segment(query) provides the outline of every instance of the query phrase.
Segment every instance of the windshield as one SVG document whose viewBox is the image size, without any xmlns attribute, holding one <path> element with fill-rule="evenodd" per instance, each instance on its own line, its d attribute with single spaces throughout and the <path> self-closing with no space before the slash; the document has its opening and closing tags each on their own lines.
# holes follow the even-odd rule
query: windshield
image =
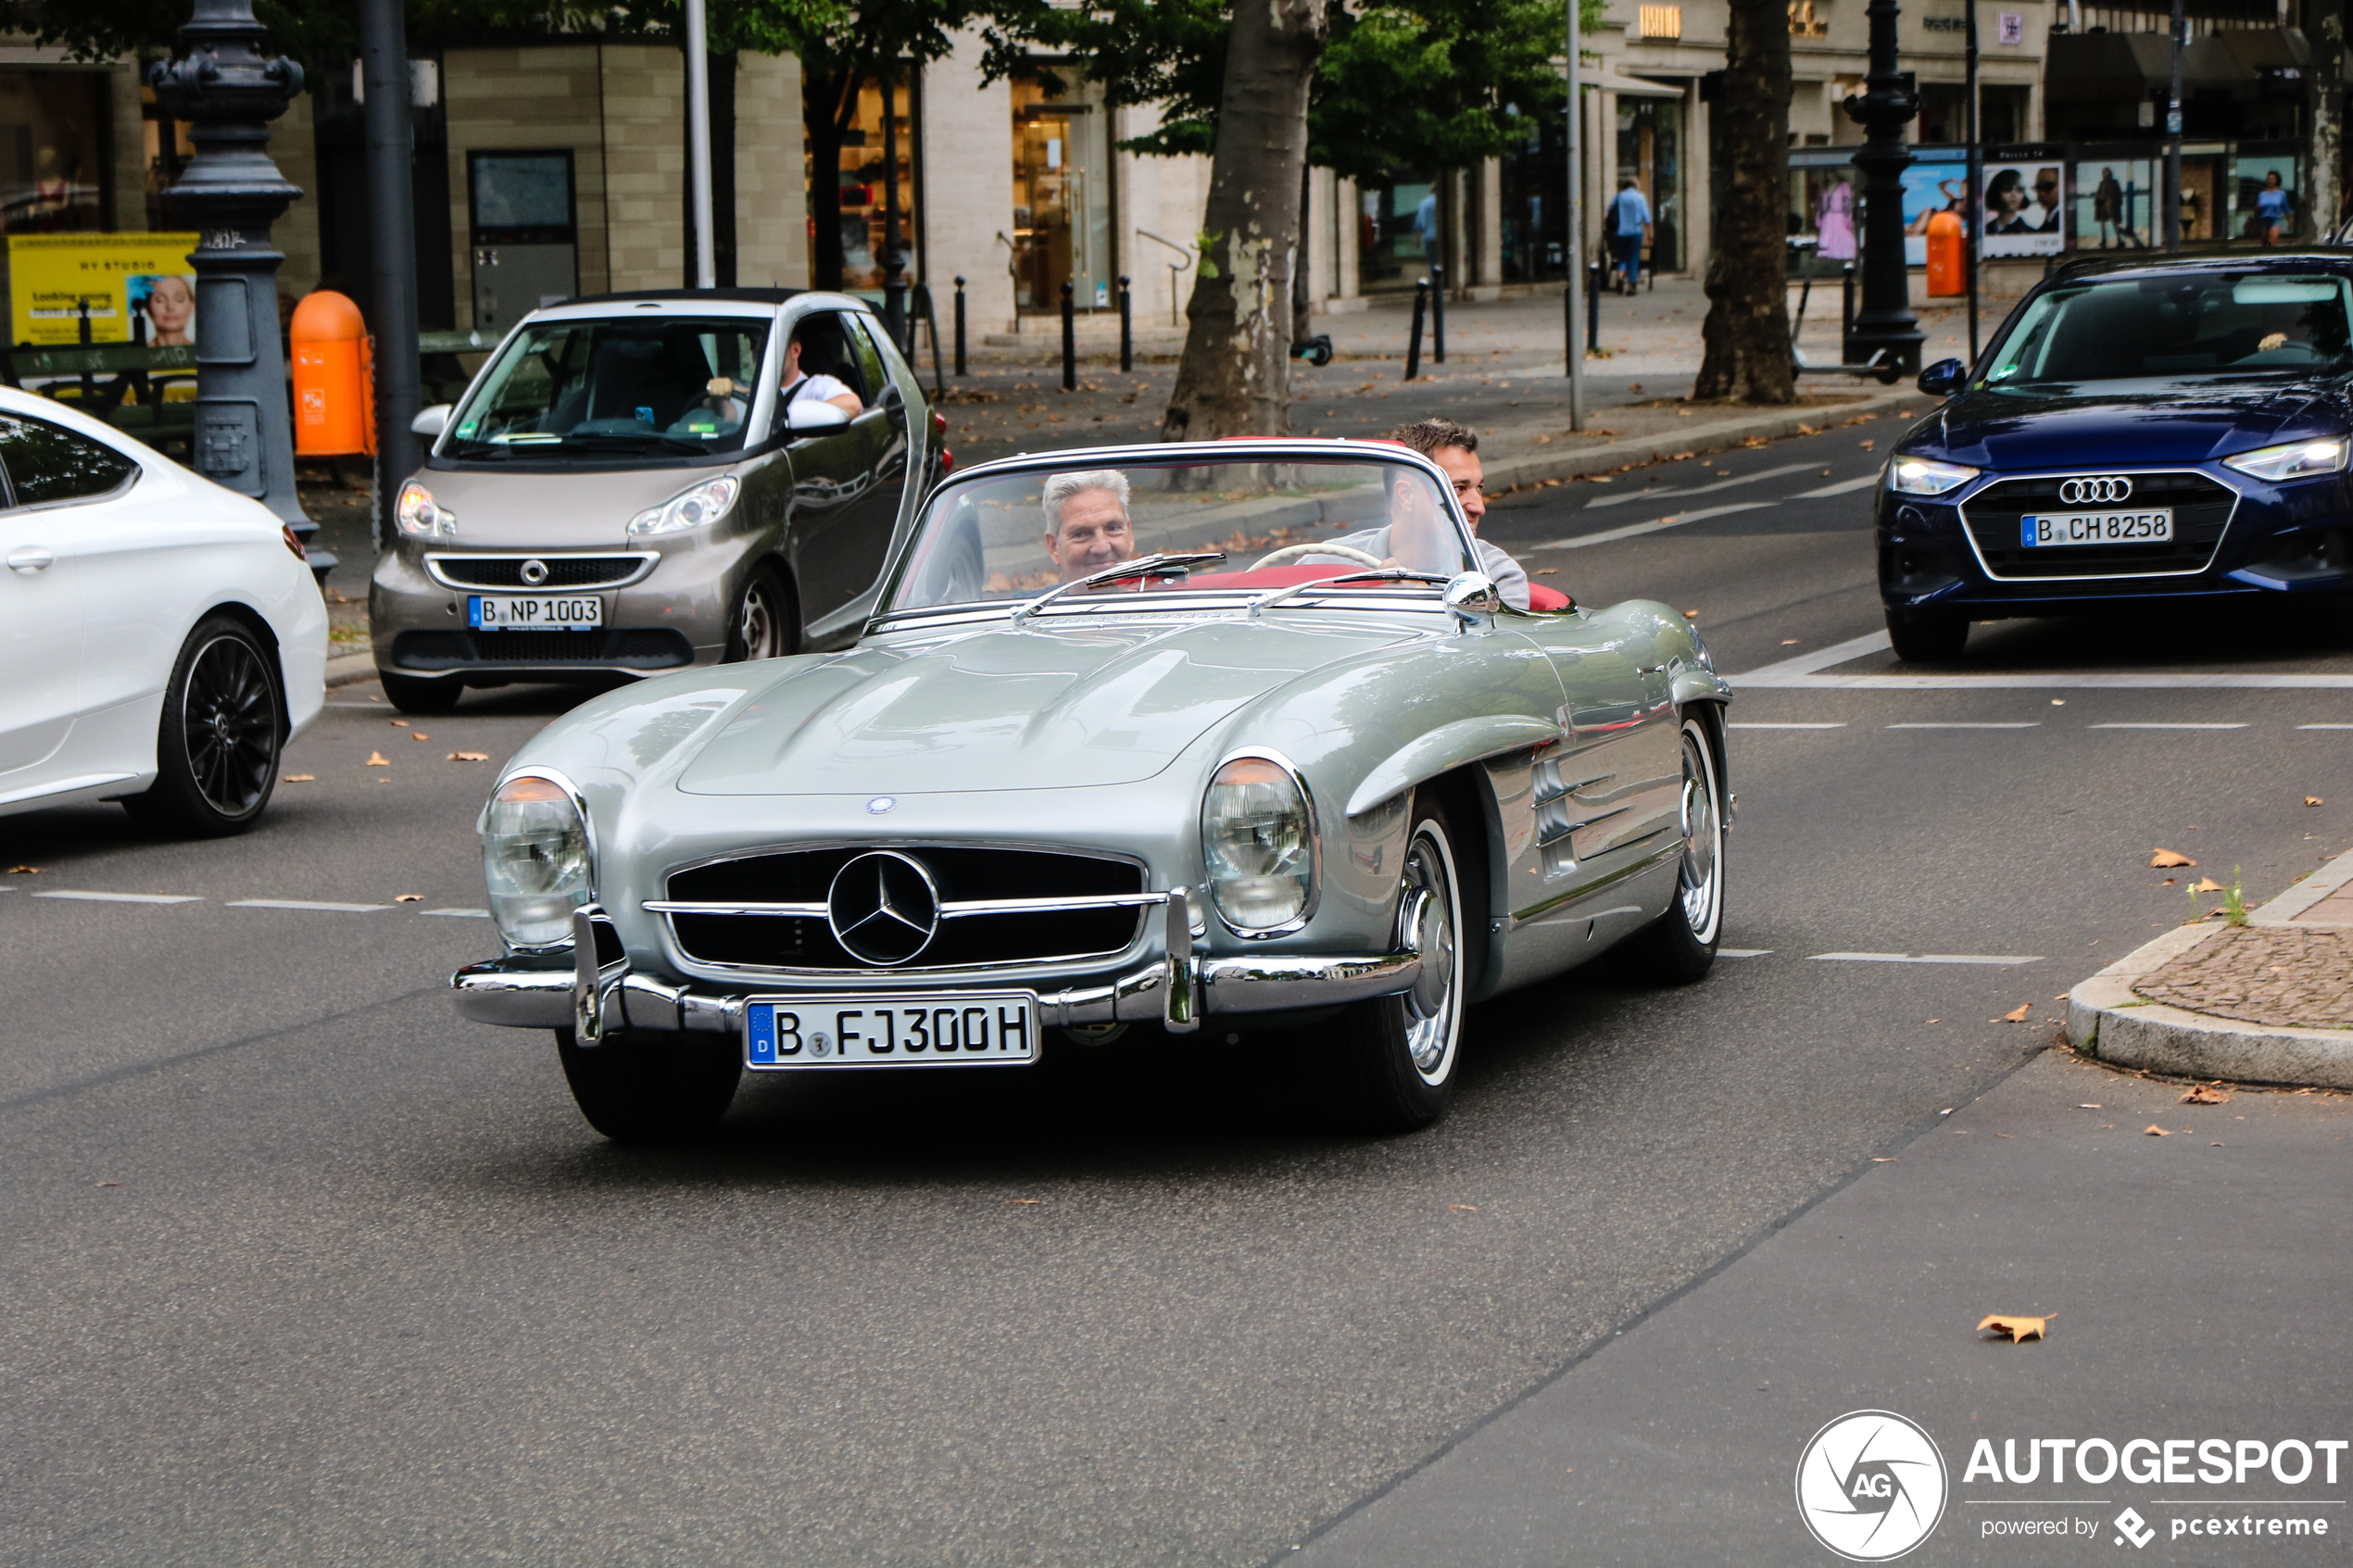
<svg viewBox="0 0 2353 1568">
<path fill-rule="evenodd" d="M 944 485 L 930 500 L 887 603 L 892 612 L 980 601 L 1028 598 L 1142 557 L 1214 554 L 1222 556 L 1073 592 L 1056 602 L 1070 608 L 1102 606 L 1104 596 L 1274 589 L 1383 567 L 1448 579 L 1468 568 L 1468 540 L 1447 495 L 1426 472 L 1401 463 L 1365 460 L 1164 463 L 1089 466 L 1082 453 L 1066 468 L 974 477 Z M 1435 594 L 1435 586 L 1392 581 L 1362 584 L 1360 589 Z"/>
<path fill-rule="evenodd" d="M 534 455 L 534 450 L 683 455 L 741 450 L 771 323 L 758 319 L 623 318 L 550 320 L 527 327 L 511 341 L 452 420 L 446 455 L 461 458 Z"/>
<path fill-rule="evenodd" d="M 2243 378 L 2305 378 L 2353 371 L 2353 350 L 2348 347 L 2348 280 L 2333 275 L 2179 273 L 2056 289 L 2033 300 L 1994 352 L 1980 385 L 1997 392 L 2032 389 L 2049 396 L 2055 384 L 2140 383 L 2144 390 Z"/>
</svg>

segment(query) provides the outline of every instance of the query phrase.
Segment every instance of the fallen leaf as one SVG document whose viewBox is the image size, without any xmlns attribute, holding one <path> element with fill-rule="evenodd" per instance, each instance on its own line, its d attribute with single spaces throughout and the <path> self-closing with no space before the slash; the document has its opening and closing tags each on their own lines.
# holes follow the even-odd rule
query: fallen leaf
<svg viewBox="0 0 2353 1568">
<path fill-rule="evenodd" d="M 2021 1022 L 2026 1021 L 2033 1004 L 2029 1002 L 2004 1015 L 1999 1021 L 2012 1022 Z"/>
<path fill-rule="evenodd" d="M 1449 1203 L 1449 1210 L 1475 1212 L 1478 1211 L 1476 1206 L 1457 1203 Z"/>
<path fill-rule="evenodd" d="M 1858 442 L 1858 445 L 1865 450 L 1874 449 L 1876 444 L 1874 440 L 1863 440 Z"/>
<path fill-rule="evenodd" d="M 2233 1097 L 2207 1085 L 2195 1085 L 2181 1097 L 2180 1103 L 2192 1104 L 2214 1104 L 2228 1103 Z"/>
<path fill-rule="evenodd" d="M 485 761 L 490 759 L 487 753 L 470 751 L 453 751 L 447 755 L 447 760 L 469 761 Z"/>
<path fill-rule="evenodd" d="M 2080 1102 L 2078 1109 L 2098 1110 L 2104 1107 L 2098 1102 Z"/>
<path fill-rule="evenodd" d="M 1931 1018 L 1925 1021 L 1929 1024 L 1937 1023 L 1941 1022 L 1941 1018 Z"/>
<path fill-rule="evenodd" d="M 40 874 L 41 868 L 28 864 L 20 864 L 9 868 L 9 874 Z"/>
<path fill-rule="evenodd" d="M 1559 569 L 1555 568 L 1540 568 L 1535 570 L 1534 575 L 1548 575 L 1556 574 Z"/>
<path fill-rule="evenodd" d="M 395 896 L 395 903 L 419 902 L 423 900 L 422 895 L 408 894 Z"/>
<path fill-rule="evenodd" d="M 2155 1124 L 2151 1124 L 2145 1129 L 2145 1135 L 2159 1136 L 2160 1137 L 2172 1135 L 2171 1132 Z"/>
<path fill-rule="evenodd" d="M 116 1187 L 120 1185 L 120 1183 L 113 1181 L 99 1181 L 94 1185 L 99 1187 Z"/>
<path fill-rule="evenodd" d="M 431 737 L 429 734 L 412 731 L 410 738 L 414 741 L 429 741 Z"/>
<path fill-rule="evenodd" d="M 1698 620 L 1699 612 L 1696 608 L 1685 610 L 1682 614 L 1684 619 L 1693 621 Z"/>
<path fill-rule="evenodd" d="M 2006 1314 L 1988 1314 L 1977 1326 L 1978 1331 L 2009 1335 L 2014 1345 L 2028 1337 L 2046 1338 L 2046 1324 L 2056 1314 L 2038 1316 Z"/>
<path fill-rule="evenodd" d="M 1793 638 L 1791 639 L 1783 639 L 1780 646 L 1797 646 L 1801 640 Z M 1566 115 L 1566 108 L 1564 111 Z"/>
<path fill-rule="evenodd" d="M 1022 1206 L 1032 1206 L 1039 1204 L 1042 1200 L 1032 1198 L 1013 1198 L 1007 1201 L 1011 1204 Z"/>
<path fill-rule="evenodd" d="M 1900 1162 L 1899 1157 L 1871 1157 L 1871 1162 L 1881 1163 Z"/>
<path fill-rule="evenodd" d="M 2015 1135 L 2005 1133 L 1996 1132 L 1994 1135 L 1999 1138 L 2009 1139 L 2013 1139 Z"/>
<path fill-rule="evenodd" d="M 316 782 L 316 775 L 308 773 L 283 775 L 282 782 L 290 784 L 308 782 Z"/>
<path fill-rule="evenodd" d="M 2304 797 L 2303 804 L 2308 808 L 2322 807 L 2324 803 L 2322 797 L 2311 796 Z"/>
<path fill-rule="evenodd" d="M 2177 885 L 2178 879 L 2170 877 L 2162 880 L 2159 885 L 2165 885 L 2167 886 Z"/>
<path fill-rule="evenodd" d="M 395 719 L 388 721 L 393 727 L 409 727 L 409 721 L 403 719 Z"/>
<path fill-rule="evenodd" d="M 2159 847 L 2155 849 L 2149 866 L 2154 869 L 2165 869 L 2196 867 L 2198 863 L 2195 859 L 2166 848 Z"/>
<path fill-rule="evenodd" d="M 2190 885 L 2189 891 L 2193 893 L 2208 893 L 2226 891 L 2225 886 L 2208 876 L 2200 879 Z"/>
<path fill-rule="evenodd" d="M 371 756 L 363 765 L 372 767 L 387 767 L 391 765 L 390 760 L 379 752 L 371 750 Z"/>
<path fill-rule="evenodd" d="M 2222 1148 L 2226 1146 L 2221 1141 L 2210 1142 L 2209 1147 L 2214 1148 Z"/>
</svg>

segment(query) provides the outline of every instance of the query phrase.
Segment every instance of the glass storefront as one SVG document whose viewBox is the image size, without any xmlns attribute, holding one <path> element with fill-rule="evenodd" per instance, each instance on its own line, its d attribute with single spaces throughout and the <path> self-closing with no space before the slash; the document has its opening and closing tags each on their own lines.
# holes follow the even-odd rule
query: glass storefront
<svg viewBox="0 0 2353 1568">
<path fill-rule="evenodd" d="M 887 200 L 895 178 L 899 220 L 900 250 L 909 280 L 917 277 L 917 236 L 920 231 L 914 205 L 916 186 L 913 166 L 916 133 L 909 90 L 903 83 L 889 93 L 870 84 L 861 90 L 854 118 L 844 131 L 835 176 L 839 183 L 844 288 L 858 291 L 884 287 Z M 886 96 L 891 100 L 896 119 L 894 150 L 887 136 L 884 118 Z M 896 169 L 889 168 L 891 151 L 896 150 Z"/>
<path fill-rule="evenodd" d="M 1062 93 L 1050 95 L 1038 78 L 1013 79 L 1015 297 L 1018 309 L 1059 313 L 1062 284 L 1070 282 L 1077 310 L 1114 310 L 1117 263 L 1112 235 L 1113 179 L 1107 112 L 1100 85 L 1064 80 Z"/>
<path fill-rule="evenodd" d="M 1501 232 L 1503 280 L 1505 283 L 1561 279 L 1563 272 L 1564 214 L 1566 206 L 1566 128 L 1558 109 L 1547 116 L 1523 115 L 1506 110 L 1520 136 L 1501 157 Z"/>
<path fill-rule="evenodd" d="M 1680 271 L 1684 269 L 1682 222 L 1685 207 L 1682 156 L 1683 103 L 1680 98 L 1619 96 L 1617 101 L 1617 175 L 1632 177 L 1653 213 L 1654 239 L 1644 270 L 1662 272 Z M 1604 204 L 1615 194 L 1616 180 L 1610 192 L 1599 199 Z"/>
<path fill-rule="evenodd" d="M 1386 183 L 1358 184 L 1358 225 L 1359 292 L 1365 293 L 1410 287 L 1427 275 L 1432 260 L 1439 259 L 1434 246 L 1441 231 L 1438 189 L 1433 176 L 1408 172 Z"/>
<path fill-rule="evenodd" d="M 0 230 L 14 233 L 95 231 L 107 228 L 108 80 L 102 72 L 0 68 Z"/>
</svg>

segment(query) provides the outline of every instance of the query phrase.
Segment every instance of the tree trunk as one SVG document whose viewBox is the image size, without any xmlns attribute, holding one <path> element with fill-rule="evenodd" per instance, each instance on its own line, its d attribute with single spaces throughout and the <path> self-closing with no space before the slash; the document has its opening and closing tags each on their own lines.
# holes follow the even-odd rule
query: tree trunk
<svg viewBox="0 0 2353 1568">
<path fill-rule="evenodd" d="M 1189 333 L 1162 430 L 1166 440 L 1288 434 L 1288 371 L 1292 314 L 1291 283 L 1300 245 L 1299 194 L 1306 154 L 1306 117 L 1310 82 L 1326 39 L 1325 0 L 1266 0 L 1236 7 L 1229 38 L 1200 264 L 1188 311 Z"/>
<path fill-rule="evenodd" d="M 1785 229 L 1788 207 L 1788 107 L 1792 84 L 1786 0 L 1730 0 L 1726 71 L 1712 111 L 1721 122 L 1728 200 L 1717 207 L 1714 244 L 1704 288 L 1711 305 L 1703 327 L 1705 356 L 1692 397 L 1732 398 L 1758 404 L 1789 404 L 1796 397 L 1787 307 Z"/>
<path fill-rule="evenodd" d="M 2339 173 L 2342 152 L 2342 102 L 2345 6 L 2342 0 L 2315 0 L 2306 11 L 2315 57 L 2310 71 L 2311 172 L 2304 198 L 2314 241 L 2324 242 L 2342 217 Z"/>
</svg>

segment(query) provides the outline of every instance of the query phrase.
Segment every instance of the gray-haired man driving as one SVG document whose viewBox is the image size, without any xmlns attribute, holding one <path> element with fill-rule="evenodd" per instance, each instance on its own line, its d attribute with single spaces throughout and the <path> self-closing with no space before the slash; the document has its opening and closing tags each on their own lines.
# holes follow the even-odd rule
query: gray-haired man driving
<svg viewBox="0 0 2353 1568">
<path fill-rule="evenodd" d="M 1042 508 L 1047 528 L 1044 545 L 1062 581 L 1070 582 L 1135 557 L 1134 532 L 1128 514 L 1130 488 L 1126 475 L 1116 469 L 1053 474 L 1043 486 Z"/>
</svg>

